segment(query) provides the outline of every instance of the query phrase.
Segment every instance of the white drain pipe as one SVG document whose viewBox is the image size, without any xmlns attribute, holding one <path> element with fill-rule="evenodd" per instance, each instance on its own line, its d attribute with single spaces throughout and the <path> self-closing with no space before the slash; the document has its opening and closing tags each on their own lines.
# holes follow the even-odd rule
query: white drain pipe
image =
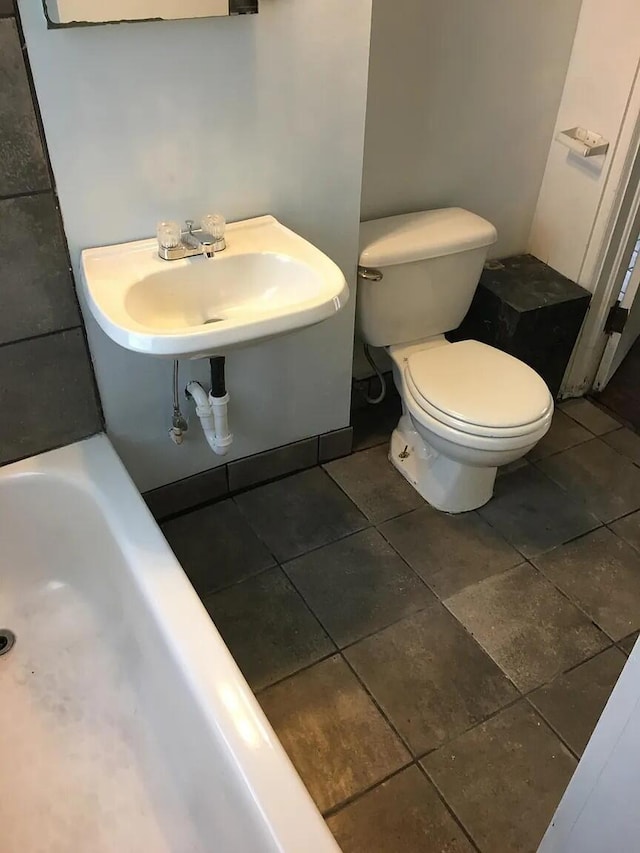
<svg viewBox="0 0 640 853">
<path fill-rule="evenodd" d="M 193 381 L 187 385 L 186 390 L 193 399 L 196 405 L 196 414 L 200 420 L 205 438 L 211 449 L 218 455 L 226 455 L 233 440 L 233 435 L 229 432 L 228 419 L 228 409 L 229 397 L 228 393 L 221 397 L 213 397 L 211 393 L 207 394 L 199 382 Z"/>
</svg>

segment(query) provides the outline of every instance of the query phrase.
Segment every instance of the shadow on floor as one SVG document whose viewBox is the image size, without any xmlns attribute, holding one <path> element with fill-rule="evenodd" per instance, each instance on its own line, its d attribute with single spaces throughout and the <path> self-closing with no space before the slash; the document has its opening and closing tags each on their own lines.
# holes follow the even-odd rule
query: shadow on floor
<svg viewBox="0 0 640 853">
<path fill-rule="evenodd" d="M 604 390 L 593 397 L 613 414 L 633 428 L 636 432 L 640 432 L 640 337 L 635 343 L 614 375 Z"/>
</svg>

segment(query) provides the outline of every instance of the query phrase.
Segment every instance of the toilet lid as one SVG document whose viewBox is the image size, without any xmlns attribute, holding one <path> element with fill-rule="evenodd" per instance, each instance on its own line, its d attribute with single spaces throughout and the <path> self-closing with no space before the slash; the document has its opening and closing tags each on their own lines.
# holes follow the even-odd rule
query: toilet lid
<svg viewBox="0 0 640 853">
<path fill-rule="evenodd" d="M 519 360 L 499 350 L 476 341 L 470 340 L 414 352 L 407 360 L 406 375 L 411 393 L 419 404 L 431 415 L 464 431 L 475 432 L 475 428 L 514 432 L 538 422 L 549 415 L 554 403 L 546 384 L 536 372 Z"/>
</svg>

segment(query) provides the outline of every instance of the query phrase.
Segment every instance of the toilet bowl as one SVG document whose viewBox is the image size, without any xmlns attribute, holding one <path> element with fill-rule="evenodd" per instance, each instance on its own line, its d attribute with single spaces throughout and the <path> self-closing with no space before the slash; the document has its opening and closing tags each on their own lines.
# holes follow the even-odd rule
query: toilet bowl
<svg viewBox="0 0 640 853">
<path fill-rule="evenodd" d="M 453 513 L 468 511 L 483 505 L 492 497 L 497 468 L 520 458 L 531 450 L 549 429 L 553 411 L 553 401 L 545 384 L 535 372 L 518 360 L 489 346 L 473 341 L 450 344 L 443 337 L 404 347 L 390 347 L 394 368 L 394 379 L 403 401 L 403 414 L 392 436 L 389 457 L 390 461 L 430 504 L 438 509 Z"/>
<path fill-rule="evenodd" d="M 391 438 L 389 460 L 433 507 L 452 513 L 470 511 L 491 499 L 498 467 L 517 460 L 530 451 L 549 429 L 555 404 L 545 383 L 528 365 L 503 352 L 478 341 L 448 342 L 443 334 L 459 326 L 473 298 L 488 248 L 497 239 L 494 226 L 471 212 L 454 208 L 388 218 L 362 224 L 357 314 L 361 335 L 368 344 L 385 347 L 392 359 L 395 383 L 402 398 L 402 416 Z"/>
</svg>

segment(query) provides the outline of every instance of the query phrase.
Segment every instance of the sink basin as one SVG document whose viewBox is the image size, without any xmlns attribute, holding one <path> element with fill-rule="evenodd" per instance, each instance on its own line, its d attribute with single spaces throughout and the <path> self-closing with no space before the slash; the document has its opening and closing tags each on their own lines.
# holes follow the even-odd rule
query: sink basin
<svg viewBox="0 0 640 853">
<path fill-rule="evenodd" d="M 231 348 L 281 335 L 329 319 L 346 304 L 349 293 L 344 276 L 336 264 L 307 241 L 284 226 L 270 215 L 230 224 L 227 229 L 227 249 L 210 259 L 197 256 L 181 260 L 165 261 L 158 257 L 156 239 L 83 250 L 81 263 L 82 282 L 87 303 L 98 324 L 113 341 L 132 351 L 168 358 L 195 358 L 223 353 Z"/>
</svg>

